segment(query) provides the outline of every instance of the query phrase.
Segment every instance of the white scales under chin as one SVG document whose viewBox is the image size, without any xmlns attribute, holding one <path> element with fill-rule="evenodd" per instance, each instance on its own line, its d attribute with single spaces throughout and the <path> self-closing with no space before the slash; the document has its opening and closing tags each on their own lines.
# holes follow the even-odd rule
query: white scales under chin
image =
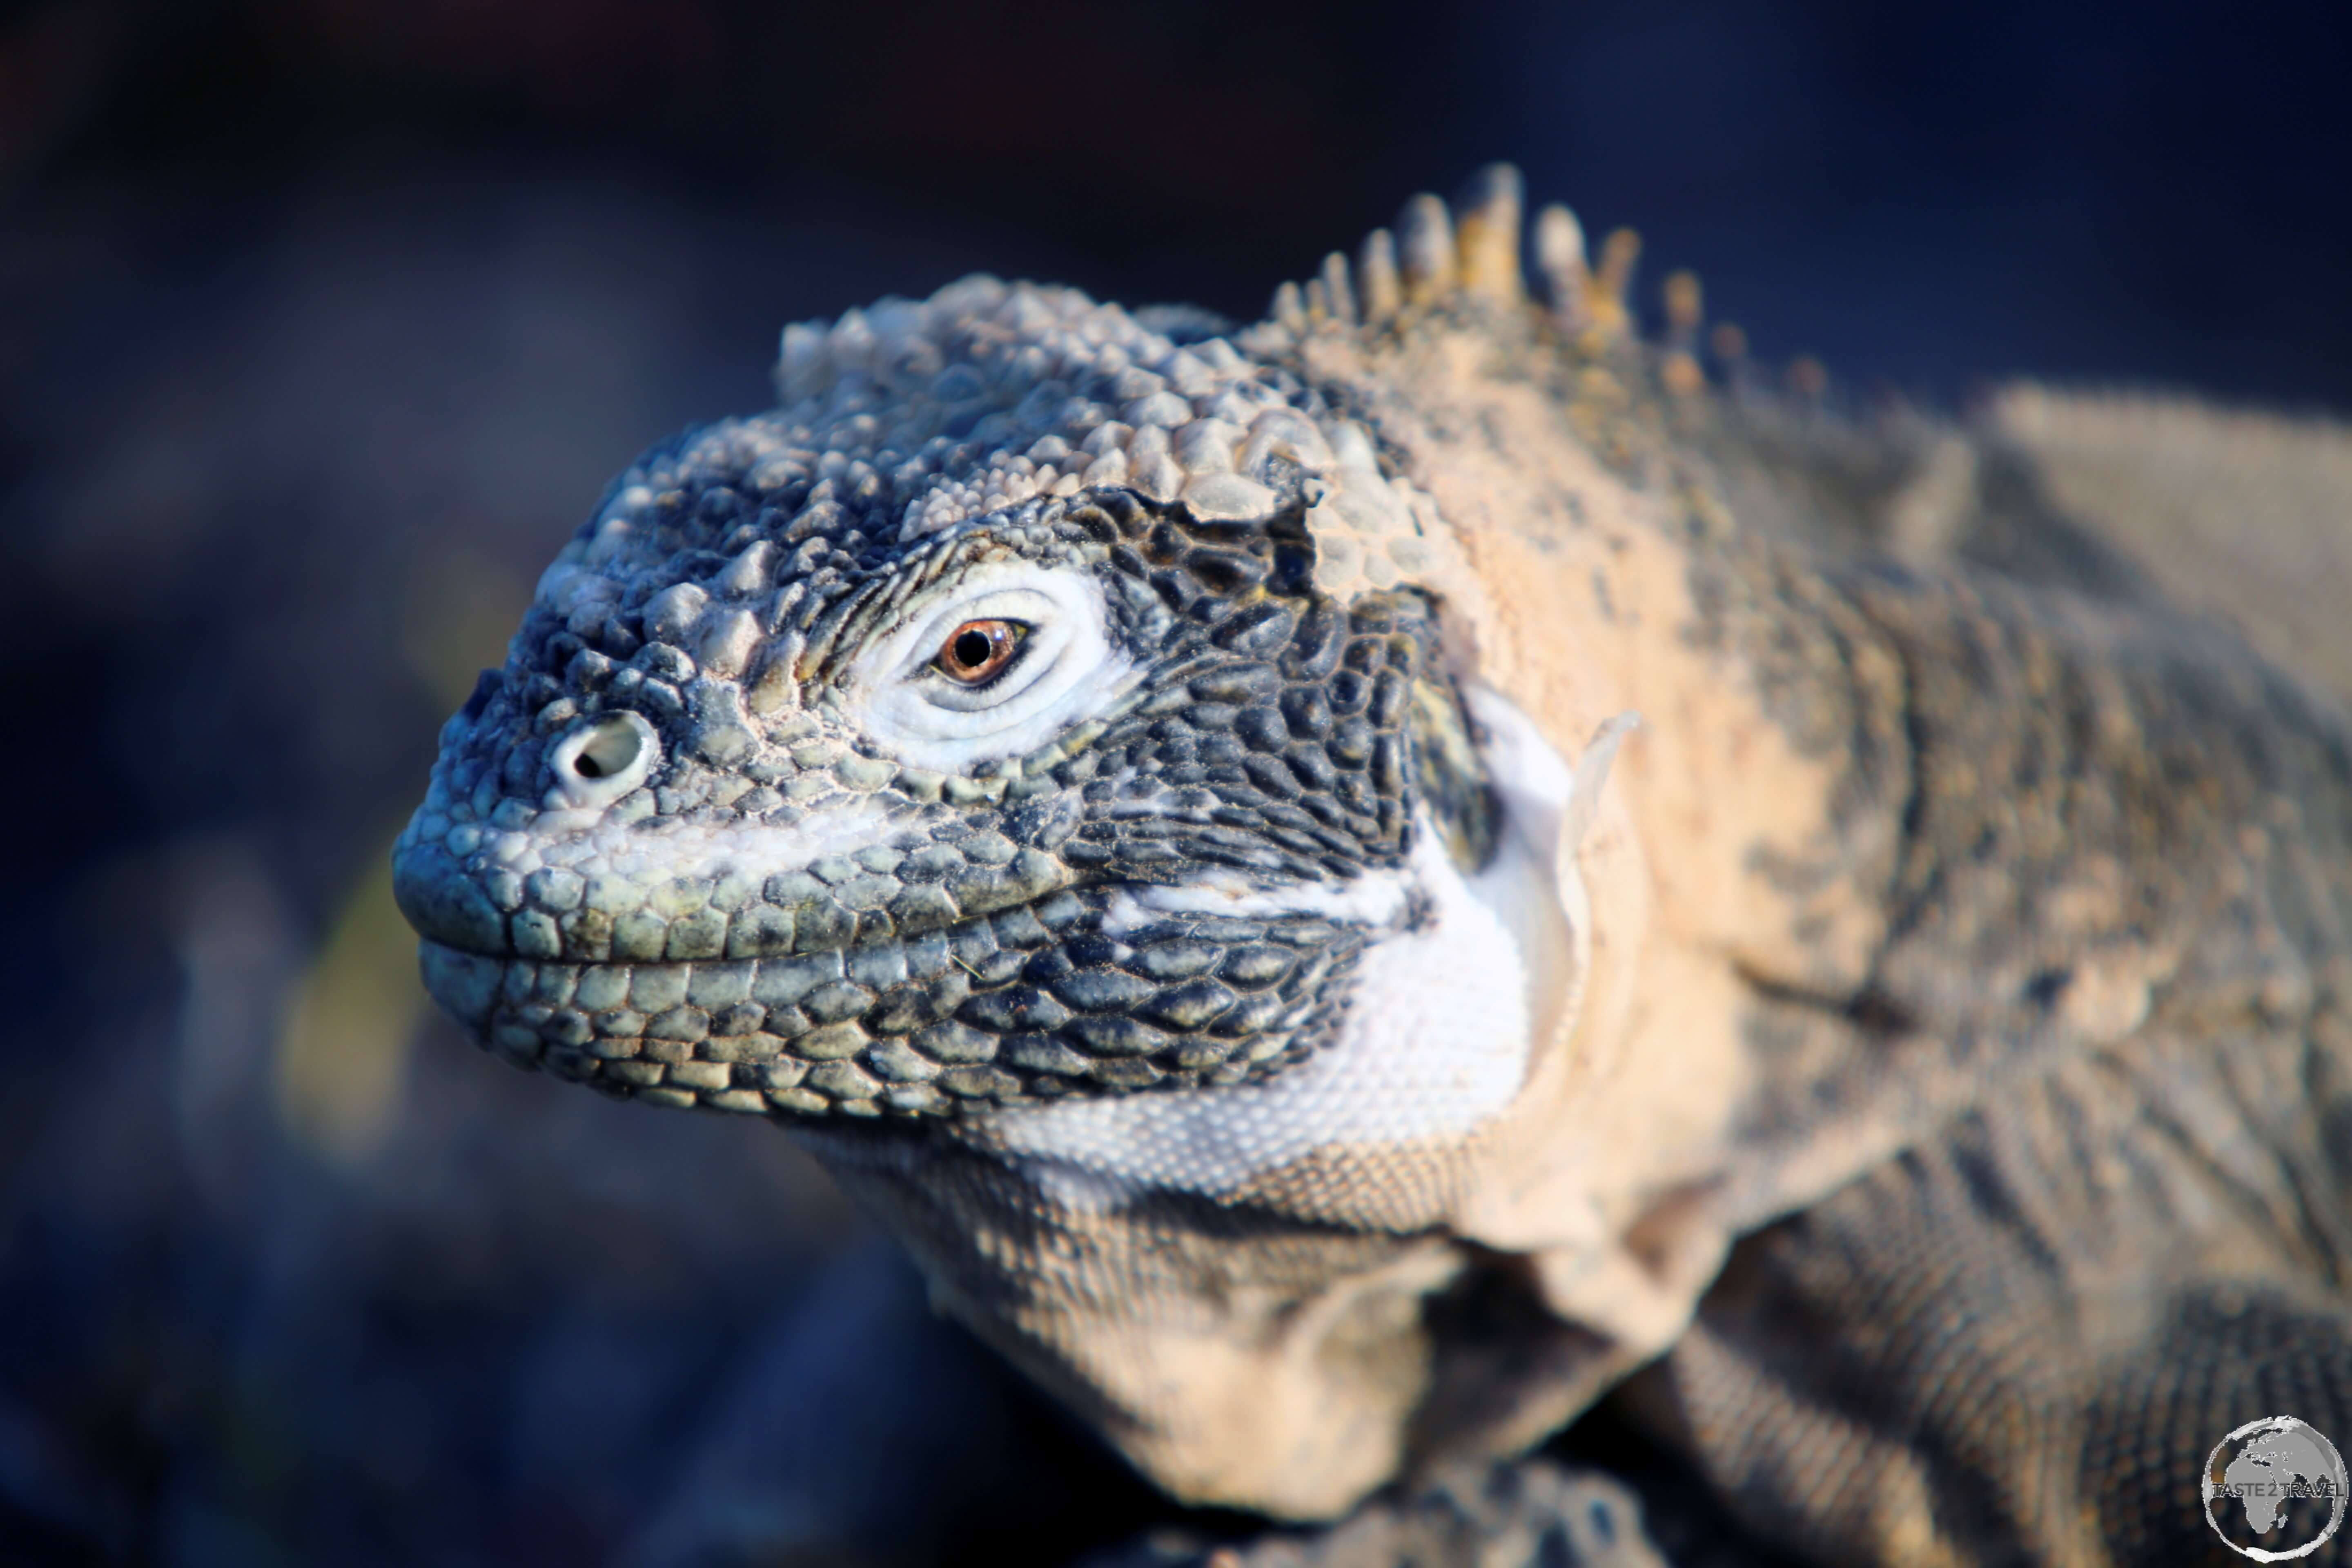
<svg viewBox="0 0 2352 1568">
<path fill-rule="evenodd" d="M 1140 921 L 1175 902 L 1202 913 L 1305 912 L 1393 927 L 1364 951 L 1333 1042 L 1265 1084 L 1003 1107 L 974 1120 L 973 1140 L 1006 1154 L 1055 1201 L 1082 1213 L 1106 1213 L 1154 1188 L 1223 1197 L 1320 1148 L 1418 1144 L 1462 1137 L 1505 1110 L 1522 1087 L 1531 1049 L 1574 1004 L 1589 961 L 1590 921 L 1573 854 L 1632 714 L 1604 724 L 1572 771 L 1519 710 L 1493 690 L 1473 686 L 1465 692 L 1472 714 L 1486 732 L 1483 752 L 1503 819 L 1493 860 L 1467 878 L 1451 861 L 1424 815 L 1405 866 L 1368 874 L 1340 901 L 1327 886 L 1246 890 L 1180 888 L 1134 912 Z"/>
</svg>

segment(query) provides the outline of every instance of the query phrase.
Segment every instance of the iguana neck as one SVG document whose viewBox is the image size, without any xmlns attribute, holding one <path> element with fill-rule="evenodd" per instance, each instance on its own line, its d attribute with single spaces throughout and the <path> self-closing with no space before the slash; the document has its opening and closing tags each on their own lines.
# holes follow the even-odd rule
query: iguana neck
<svg viewBox="0 0 2352 1568">
<path fill-rule="evenodd" d="M 1571 758 L 1612 714 L 1642 715 L 1577 862 L 1592 903 L 1594 964 L 1572 1039 L 1538 1068 L 1527 1114 L 1552 1129 L 1589 1121 L 1593 1161 L 1617 1159 L 1607 1180 L 1651 1193 L 1720 1175 L 1727 1148 L 1801 1139 L 1794 1108 L 1813 1091 L 1862 1079 L 1923 1039 L 1989 1041 L 1976 1065 L 1903 1066 L 1941 1085 L 1901 1117 L 1849 1100 L 1838 1112 L 1870 1121 L 1876 1153 L 1989 1083 L 1989 1063 L 2118 1037 L 2179 987 L 2182 961 L 2238 920 L 2214 889 L 2260 889 L 2264 871 L 2248 847 L 2294 816 L 2302 857 L 2345 842 L 2339 721 L 2238 650 L 2163 616 L 1968 575 L 1820 561 L 1742 530 L 1677 422 L 1694 414 L 1647 390 L 1638 358 L 1579 358 L 1525 323 L 1486 321 L 1374 345 L 1309 346 L 1302 368 L 1362 410 L 1403 477 L 1430 497 L 1450 539 L 1429 584 L 1442 598 L 1459 668 L 1506 693 Z M 2256 928 L 2305 932 L 2290 952 L 2339 915 L 2332 908 L 2300 915 L 2262 909 Z M 1789 1182 L 1757 1181 L 1759 1205 Z M 2284 750 L 2255 735 L 2302 736 Z"/>
<path fill-rule="evenodd" d="M 1301 350 L 1301 372 L 1372 426 L 1401 479 L 1429 498 L 1434 562 L 1420 580 L 1438 599 L 1456 673 L 1500 690 L 1572 761 L 1612 717 L 1641 716 L 1571 866 L 1589 901 L 1590 961 L 1570 1028 L 1538 1045 L 1525 1089 L 1490 1141 L 1496 1176 L 1466 1229 L 1510 1246 L 1575 1245 L 1629 1226 L 1664 1194 L 1722 1178 L 1727 1136 L 1755 1085 L 1744 1020 L 1758 988 L 1828 995 L 1858 994 L 1882 946 L 1907 788 L 1900 664 L 1832 583 L 1793 559 L 1742 538 L 1667 426 L 1672 413 L 1640 392 L 1638 360 L 1580 357 L 1518 317 L 1373 342 L 1318 340 Z"/>
<path fill-rule="evenodd" d="M 1612 714 L 1637 711 L 1643 726 L 1625 753 L 1620 827 L 1638 841 L 1649 931 L 1782 984 L 1829 993 L 1859 987 L 1879 940 L 1908 787 L 1902 658 L 1842 585 L 1793 552 L 1742 533 L 1690 444 L 1675 438 L 1681 410 L 1655 396 L 1638 351 L 1591 356 L 1563 347 L 1538 323 L 1508 316 L 1468 330 L 1411 334 L 1380 356 L 1333 344 L 1307 368 L 1364 410 L 1409 481 L 1429 494 L 1460 552 L 1433 573 L 1460 669 L 1510 694 L 1571 754 Z"/>
</svg>

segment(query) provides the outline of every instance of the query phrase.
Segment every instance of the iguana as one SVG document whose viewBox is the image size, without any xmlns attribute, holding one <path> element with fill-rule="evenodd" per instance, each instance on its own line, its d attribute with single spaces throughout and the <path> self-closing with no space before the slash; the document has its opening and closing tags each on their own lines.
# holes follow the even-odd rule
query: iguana
<svg viewBox="0 0 2352 1568">
<path fill-rule="evenodd" d="M 2122 553 L 1998 479 L 1999 449 L 1923 420 L 1863 430 L 1706 370 L 1694 287 L 1674 284 L 1663 345 L 1629 330 L 1630 238 L 1588 260 L 1577 220 L 1554 205 L 1532 226 L 1540 300 L 1525 289 L 1517 176 L 1494 168 L 1454 213 L 1428 195 L 1248 325 L 982 276 L 783 331 L 775 411 L 696 429 L 640 458 L 550 566 L 507 658 L 453 720 L 394 869 L 431 993 L 499 1057 L 628 1099 L 775 1117 L 906 1242 L 944 1309 L 1030 1373 L 1176 1497 L 1320 1521 L 1434 1463 L 1524 1450 L 1611 1391 L 1764 1542 L 1821 1562 L 2107 1563 L 2224 1556 L 2199 1511 L 2199 1467 L 2234 1426 L 2282 1412 L 2352 1437 L 2351 735 L 2341 707 L 2162 599 Z"/>
</svg>

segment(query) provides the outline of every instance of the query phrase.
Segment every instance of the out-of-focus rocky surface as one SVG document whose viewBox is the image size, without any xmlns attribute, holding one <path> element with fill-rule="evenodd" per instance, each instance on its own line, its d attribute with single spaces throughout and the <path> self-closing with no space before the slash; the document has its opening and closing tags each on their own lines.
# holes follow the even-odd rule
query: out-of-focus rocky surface
<svg viewBox="0 0 2352 1568">
<path fill-rule="evenodd" d="M 1452 1470 L 1401 1496 L 1379 1498 L 1331 1529 L 1309 1531 L 1278 1531 L 1242 1542 L 1209 1542 L 1176 1528 L 1154 1531 L 1118 1552 L 1089 1559 L 1084 1568 L 1668 1568 L 1668 1562 L 1644 1527 L 1640 1501 L 1625 1485 L 1602 1472 L 1568 1469 L 1544 1459 Z"/>
<path fill-rule="evenodd" d="M 1501 1463 L 1454 1463 L 1378 1495 L 1339 1523 L 1325 1528 L 1217 1531 L 1193 1521 L 1150 1527 L 1117 1548 L 1085 1558 L 1079 1568 L 1793 1568 L 1785 1560 L 1742 1538 L 1717 1506 L 1662 1454 L 1627 1429 L 1606 1406 L 1536 1456 Z"/>
</svg>

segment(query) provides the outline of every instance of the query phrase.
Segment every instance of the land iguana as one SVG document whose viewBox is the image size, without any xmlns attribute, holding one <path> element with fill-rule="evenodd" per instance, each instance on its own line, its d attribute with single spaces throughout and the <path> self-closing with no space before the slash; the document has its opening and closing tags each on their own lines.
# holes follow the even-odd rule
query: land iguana
<svg viewBox="0 0 2352 1568">
<path fill-rule="evenodd" d="M 1401 1476 L 1531 1446 L 1610 1392 L 1763 1542 L 1822 1562 L 2103 1563 L 2221 1554 L 2199 1510 L 2200 1466 L 2233 1426 L 2280 1412 L 2352 1436 L 2352 739 L 2341 707 L 2163 597 L 2091 531 L 1993 496 L 1986 448 L 1935 431 L 1857 437 L 1701 361 L 1695 289 L 1673 286 L 1663 344 L 1630 330 L 1628 239 L 1588 260 L 1577 220 L 1555 205 L 1532 226 L 1539 300 L 1525 289 L 1517 176 L 1495 168 L 1453 212 L 1427 195 L 1249 325 L 982 276 L 783 331 L 775 410 L 687 432 L 631 466 L 546 573 L 507 658 L 446 728 L 427 796 L 396 847 L 396 883 L 432 994 L 497 1056 L 627 1099 L 776 1118 L 903 1239 L 951 1312 L 1181 1499 L 1325 1521 Z"/>
</svg>

